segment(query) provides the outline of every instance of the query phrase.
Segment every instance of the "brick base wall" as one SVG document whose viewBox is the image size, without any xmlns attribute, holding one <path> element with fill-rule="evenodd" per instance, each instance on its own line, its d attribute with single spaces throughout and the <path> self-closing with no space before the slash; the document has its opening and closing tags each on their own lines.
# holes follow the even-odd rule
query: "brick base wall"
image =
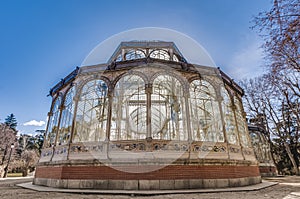
<svg viewBox="0 0 300 199">
<path fill-rule="evenodd" d="M 243 186 L 260 183 L 261 179 L 258 165 L 169 165 L 150 172 L 143 172 L 143 170 L 150 171 L 154 165 L 140 165 L 114 166 L 114 168 L 104 165 L 55 165 L 39 165 L 36 169 L 34 181 L 34 184 L 48 186 L 52 187 L 67 188 L 94 189 L 118 189 L 141 190 L 170 189 L 212 188 L 232 187 Z M 124 172 L 124 169 L 129 169 L 132 171 L 136 171 L 137 173 Z"/>
<path fill-rule="evenodd" d="M 251 177 L 260 176 L 259 170 L 258 166 L 232 166 L 228 165 L 226 166 L 218 165 L 214 166 L 210 165 L 209 166 L 193 165 L 169 165 L 158 170 L 150 172 L 142 172 L 142 170 L 149 166 L 145 165 L 141 166 L 133 166 L 132 170 L 140 171 L 140 173 L 129 173 L 118 170 L 107 166 L 102 165 L 100 166 L 38 166 L 36 170 L 35 177 L 38 178 L 65 179 L 80 179 L 119 180 L 157 180 L 180 179 L 221 179 L 236 178 Z M 119 169 L 124 169 L 124 167 Z"/>
<path fill-rule="evenodd" d="M 259 166 L 259 169 L 261 176 L 267 176 L 265 177 L 270 176 L 275 176 L 277 175 L 277 171 L 275 166 Z"/>
</svg>

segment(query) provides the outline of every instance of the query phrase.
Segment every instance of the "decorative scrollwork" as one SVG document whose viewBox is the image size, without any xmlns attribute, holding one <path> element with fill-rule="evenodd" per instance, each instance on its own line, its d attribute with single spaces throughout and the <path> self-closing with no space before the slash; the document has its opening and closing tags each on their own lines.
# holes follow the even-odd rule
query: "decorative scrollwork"
<svg viewBox="0 0 300 199">
<path fill-rule="evenodd" d="M 146 145 L 143 143 L 121 143 L 123 144 L 117 143 L 111 143 L 110 146 L 110 150 L 116 151 L 120 150 L 133 151 L 145 151 L 146 149 Z"/>
<path fill-rule="evenodd" d="M 57 148 L 55 149 L 55 153 L 56 155 L 65 154 L 67 153 L 67 147 L 63 147 L 61 148 Z"/>
<path fill-rule="evenodd" d="M 230 148 L 230 152 L 233 153 L 240 153 L 240 149 L 238 148 L 233 147 L 231 146 Z"/>
<path fill-rule="evenodd" d="M 218 152 L 223 153 L 227 151 L 226 147 L 224 146 L 216 146 L 218 145 L 213 146 L 209 146 L 205 145 L 202 146 L 196 145 L 193 146 L 193 151 L 198 152 Z"/>
<path fill-rule="evenodd" d="M 47 149 L 49 150 L 43 150 L 41 156 L 44 157 L 52 156 L 53 152 L 53 150 L 51 149 Z"/>
<path fill-rule="evenodd" d="M 70 152 L 75 153 L 93 152 L 102 152 L 103 150 L 103 145 L 91 145 L 87 146 L 79 145 L 74 145 L 72 146 L 71 147 Z"/>
<path fill-rule="evenodd" d="M 243 153 L 243 154 L 248 155 L 254 155 L 252 151 L 250 150 L 245 150 L 244 148 Z"/>
</svg>

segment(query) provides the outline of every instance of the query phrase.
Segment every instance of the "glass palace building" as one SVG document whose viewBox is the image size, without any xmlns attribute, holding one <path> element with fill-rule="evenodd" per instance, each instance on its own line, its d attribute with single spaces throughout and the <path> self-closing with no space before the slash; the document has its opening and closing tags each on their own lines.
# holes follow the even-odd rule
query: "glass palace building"
<svg viewBox="0 0 300 199">
<path fill-rule="evenodd" d="M 189 62 L 184 55 L 188 52 L 181 52 L 174 41 L 150 40 L 126 40 L 119 43 L 115 48 L 107 62 L 78 67 L 50 90 L 52 100 L 43 150 L 35 173 L 34 184 L 64 188 L 147 190 L 158 189 L 188 189 L 244 186 L 261 182 L 258 162 L 255 156 L 248 130 L 242 103 L 243 90 L 230 78 L 218 68 Z"/>
</svg>

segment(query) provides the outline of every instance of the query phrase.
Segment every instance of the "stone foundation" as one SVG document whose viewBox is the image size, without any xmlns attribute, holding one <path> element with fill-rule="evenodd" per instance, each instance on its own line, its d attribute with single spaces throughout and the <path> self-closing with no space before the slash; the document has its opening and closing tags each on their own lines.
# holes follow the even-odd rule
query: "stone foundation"
<svg viewBox="0 0 300 199">
<path fill-rule="evenodd" d="M 34 178 L 34 185 L 40 185 L 59 188 L 78 189 L 89 189 L 112 190 L 163 190 L 186 189 L 195 189 L 216 188 L 237 187 L 250 185 L 257 184 L 261 182 L 260 176 L 255 177 L 236 178 L 228 179 L 193 179 L 171 180 L 80 180 L 58 179 Z"/>
<path fill-rule="evenodd" d="M 150 172 L 128 173 L 121 170 L 121 168 L 116 167 L 113 168 L 105 165 L 65 165 L 61 166 L 47 165 L 39 165 L 37 167 L 33 184 L 59 188 L 80 189 L 127 190 L 164 190 L 185 189 L 218 188 L 245 186 L 260 183 L 261 179 L 258 166 L 256 165 L 246 165 L 246 161 L 230 162 L 227 161 L 222 163 L 226 165 L 204 165 L 206 164 L 198 165 L 189 164 L 185 165 L 167 165 L 159 169 Z M 154 165 L 125 165 L 133 170 L 141 171 Z"/>
</svg>

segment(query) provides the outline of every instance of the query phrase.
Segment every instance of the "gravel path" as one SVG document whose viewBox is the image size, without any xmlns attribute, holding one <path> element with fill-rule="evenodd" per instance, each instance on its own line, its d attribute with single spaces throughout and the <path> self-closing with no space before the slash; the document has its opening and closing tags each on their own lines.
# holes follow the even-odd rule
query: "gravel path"
<svg viewBox="0 0 300 199">
<path fill-rule="evenodd" d="M 275 182 L 279 182 L 279 184 L 274 186 L 263 189 L 258 191 L 240 192 L 230 192 L 212 193 L 190 194 L 174 194 L 151 196 L 138 196 L 116 195 L 85 194 L 56 193 L 54 192 L 39 192 L 27 189 L 21 188 L 15 185 L 17 184 L 31 181 L 33 179 L 12 179 L 0 180 L 0 199 L 41 199 L 48 199 L 52 198 L 67 199 L 75 198 L 90 199 L 96 198 L 111 199 L 121 198 L 122 199 L 127 199 L 131 198 L 138 199 L 148 199 L 146 198 L 161 199 L 169 198 L 176 199 L 194 199 L 198 198 L 209 199 L 269 199 L 267 198 L 279 199 L 283 198 L 288 199 L 300 199 L 300 197 L 295 196 L 290 193 L 293 192 L 300 192 L 300 176 L 296 177 L 284 177 L 270 178 L 266 180 Z"/>
</svg>

